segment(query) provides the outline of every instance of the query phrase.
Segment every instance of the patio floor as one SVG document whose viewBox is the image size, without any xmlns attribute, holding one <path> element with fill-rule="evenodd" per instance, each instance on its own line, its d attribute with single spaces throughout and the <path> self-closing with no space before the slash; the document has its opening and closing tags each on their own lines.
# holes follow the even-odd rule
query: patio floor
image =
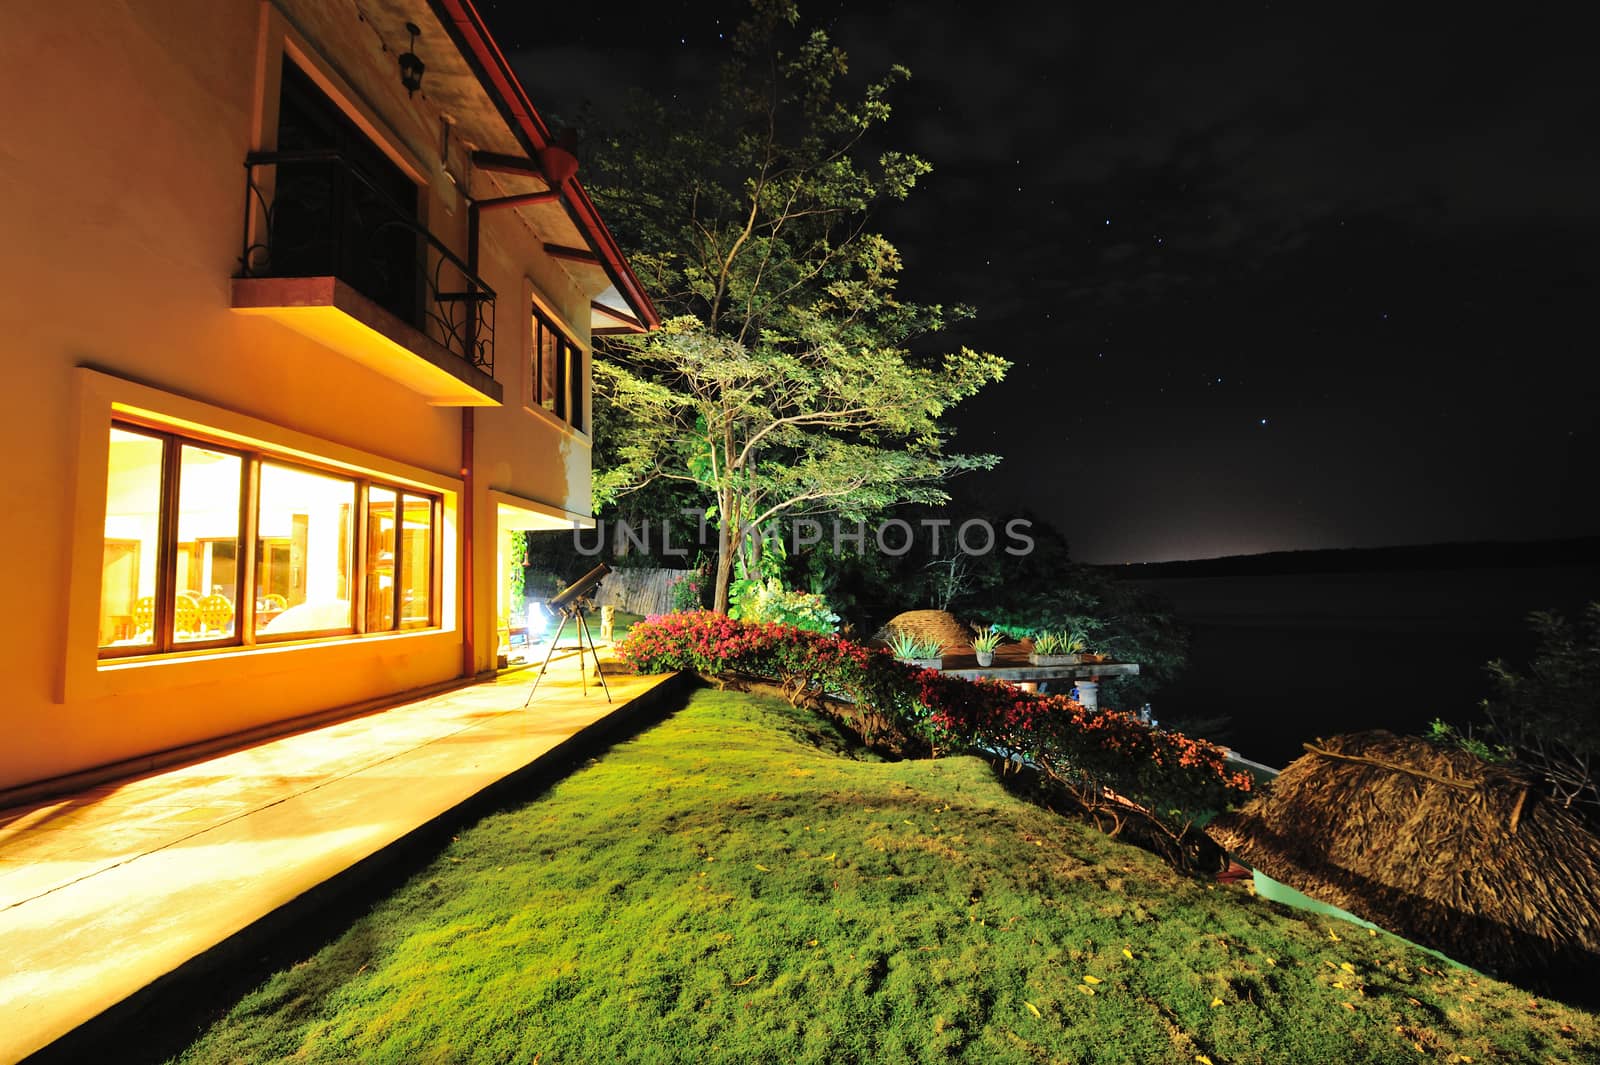
<svg viewBox="0 0 1600 1065">
<path fill-rule="evenodd" d="M 204 760 L 22 807 L 0 809 L 0 1062 L 15 1062 L 39 1050 L 315 888 L 535 763 L 616 713 L 640 711 L 667 695 L 666 678 L 607 674 L 613 700 L 609 705 L 592 680 L 588 696 L 581 695 L 577 664 L 554 662 L 527 712 L 522 709 L 533 671 L 521 672 Z"/>
</svg>

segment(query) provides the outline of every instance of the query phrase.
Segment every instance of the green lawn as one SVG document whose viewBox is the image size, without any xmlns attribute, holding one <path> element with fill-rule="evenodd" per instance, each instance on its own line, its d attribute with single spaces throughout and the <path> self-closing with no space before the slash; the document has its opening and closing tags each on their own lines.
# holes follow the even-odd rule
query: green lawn
<svg viewBox="0 0 1600 1065">
<path fill-rule="evenodd" d="M 185 1062 L 846 1062 L 854 1061 L 1327 1063 L 1437 1061 L 1593 1061 L 1600 1052 L 1600 1019 L 1494 981 L 1451 970 L 1391 940 L 1254 899 L 1247 890 L 1182 879 L 1150 856 L 1013 798 L 976 759 L 887 763 L 859 758 L 827 725 L 780 702 L 731 693 L 699 692 L 679 714 L 592 762 L 525 807 L 489 818 L 459 836 L 431 866 L 315 956 L 273 976 L 177 1060 Z"/>
</svg>

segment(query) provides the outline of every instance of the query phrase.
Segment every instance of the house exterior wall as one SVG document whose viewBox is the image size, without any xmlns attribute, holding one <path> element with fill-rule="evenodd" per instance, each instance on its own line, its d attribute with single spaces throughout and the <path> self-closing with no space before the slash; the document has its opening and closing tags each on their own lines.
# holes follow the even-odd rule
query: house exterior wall
<svg viewBox="0 0 1600 1065">
<path fill-rule="evenodd" d="M 267 318 L 233 312 L 229 282 L 238 270 L 245 205 L 245 154 L 273 147 L 278 73 L 284 52 L 300 57 L 419 183 L 422 219 L 464 256 L 468 207 L 436 161 L 439 114 L 422 94 L 409 99 L 354 5 L 340 5 L 313 40 L 276 3 L 259 0 L 62 0 L 34 7 L 0 39 L 0 90 L 8 101 L 0 131 L 0 343 L 7 518 L 0 525 L 6 569 L 0 627 L 5 696 L 0 705 L 0 790 L 419 689 L 493 667 L 498 529 L 489 488 L 575 516 L 588 514 L 588 439 L 523 406 L 530 345 L 527 299 L 542 298 L 587 342 L 589 303 L 514 211 L 483 216 L 480 275 L 497 291 L 496 375 L 506 404 L 472 411 L 436 406 L 394 381 Z M 442 500 L 441 625 L 428 630 L 110 662 L 96 655 L 110 424 L 113 413 L 129 411 L 280 452 L 300 453 L 437 494 Z M 472 421 L 473 661 L 463 662 L 464 418 Z"/>
</svg>

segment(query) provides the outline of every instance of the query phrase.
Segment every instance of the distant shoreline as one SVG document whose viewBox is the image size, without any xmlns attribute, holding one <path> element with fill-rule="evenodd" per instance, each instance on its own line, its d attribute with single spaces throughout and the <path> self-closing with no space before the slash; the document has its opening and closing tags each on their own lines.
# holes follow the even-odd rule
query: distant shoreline
<svg viewBox="0 0 1600 1065">
<path fill-rule="evenodd" d="M 1374 548 L 1294 550 L 1191 560 L 1099 565 L 1094 568 L 1118 579 L 1131 581 L 1182 578 L 1296 575 L 1367 572 L 1523 568 L 1575 565 L 1600 565 L 1600 536 L 1540 541 L 1491 541 L 1414 545 Z"/>
</svg>

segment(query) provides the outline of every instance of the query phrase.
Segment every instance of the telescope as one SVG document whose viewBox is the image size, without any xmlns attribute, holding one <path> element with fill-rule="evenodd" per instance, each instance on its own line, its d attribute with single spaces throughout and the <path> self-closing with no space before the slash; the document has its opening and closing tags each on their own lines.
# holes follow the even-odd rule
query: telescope
<svg viewBox="0 0 1600 1065">
<path fill-rule="evenodd" d="M 557 616 L 546 657 L 525 700 L 524 709 L 528 706 L 552 658 L 562 632 L 569 621 L 575 621 L 578 639 L 578 661 L 583 693 L 587 696 L 587 675 L 584 662 L 586 638 L 588 653 L 592 658 L 608 703 L 610 699 L 609 688 L 599 662 L 597 650 L 585 617 L 585 606 L 593 606 L 589 598 L 611 569 L 608 564 L 602 562 L 546 601 L 547 609 Z"/>
<path fill-rule="evenodd" d="M 602 562 L 551 598 L 546 603 L 547 608 L 554 612 L 565 612 L 569 605 L 580 599 L 588 597 L 599 585 L 605 576 L 611 572 L 609 565 Z"/>
</svg>

